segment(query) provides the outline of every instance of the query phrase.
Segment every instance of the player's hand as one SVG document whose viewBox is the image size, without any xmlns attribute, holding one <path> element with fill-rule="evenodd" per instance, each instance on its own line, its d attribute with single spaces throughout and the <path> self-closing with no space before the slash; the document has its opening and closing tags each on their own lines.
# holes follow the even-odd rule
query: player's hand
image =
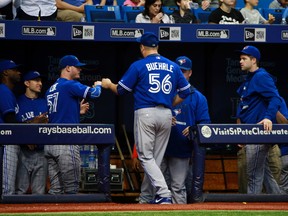
<svg viewBox="0 0 288 216">
<path fill-rule="evenodd" d="M 89 102 L 85 102 L 85 101 L 83 98 L 82 101 L 80 103 L 80 114 L 85 114 L 89 109 Z"/>
<path fill-rule="evenodd" d="M 132 161 L 132 170 L 137 171 L 139 172 L 140 170 L 141 165 L 139 160 L 137 159 L 139 158 L 133 158 Z"/>
<path fill-rule="evenodd" d="M 91 87 L 95 88 L 95 87 L 100 85 L 101 86 L 102 86 L 102 82 L 100 81 L 95 81 L 93 86 Z"/>
<path fill-rule="evenodd" d="M 174 117 L 172 117 L 172 126 L 175 126 L 176 124 L 177 119 Z"/>
<path fill-rule="evenodd" d="M 185 137 L 189 137 L 189 128 L 191 126 L 186 127 L 182 132 L 182 133 Z"/>
<path fill-rule="evenodd" d="M 272 121 L 269 119 L 266 118 L 264 119 L 257 124 L 263 124 L 264 128 L 264 130 L 269 131 L 273 130 L 272 129 Z"/>
<path fill-rule="evenodd" d="M 37 145 L 33 144 L 29 145 L 27 145 L 27 147 L 30 148 L 28 149 L 32 151 L 36 149 Z"/>
<path fill-rule="evenodd" d="M 33 119 L 32 120 L 27 122 L 28 123 L 48 123 L 48 119 L 47 112 L 42 114 L 38 116 L 37 116 Z"/>
<path fill-rule="evenodd" d="M 112 83 L 110 79 L 108 78 L 103 78 L 102 81 L 102 87 L 106 89 L 109 89 Z"/>
</svg>

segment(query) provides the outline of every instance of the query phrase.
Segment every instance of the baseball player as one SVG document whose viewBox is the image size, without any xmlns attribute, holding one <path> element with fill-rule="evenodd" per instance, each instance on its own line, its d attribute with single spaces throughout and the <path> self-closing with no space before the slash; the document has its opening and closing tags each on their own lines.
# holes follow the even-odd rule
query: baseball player
<svg viewBox="0 0 288 216">
<path fill-rule="evenodd" d="M 195 140 L 190 139 L 189 132 L 191 126 L 195 126 L 197 124 L 201 124 L 210 123 L 210 119 L 206 97 L 198 91 L 195 87 L 191 86 L 191 94 L 181 103 L 173 108 L 173 124 L 168 144 L 163 161 L 162 162 L 161 167 L 165 177 L 167 176 L 166 182 L 170 182 L 170 186 L 172 194 L 172 202 L 176 204 L 187 204 L 187 193 L 189 196 L 188 202 L 199 202 L 203 201 L 203 195 L 202 197 L 203 190 L 205 166 L 205 154 L 206 152 L 204 147 L 200 147 Z M 176 59 L 176 61 L 183 73 L 188 82 L 192 74 L 192 60 L 185 56 L 181 56 Z M 189 172 L 193 173 L 189 180 L 189 184 L 192 184 L 191 189 L 192 191 L 187 190 L 185 183 Z M 191 167 L 190 166 L 190 162 L 192 162 Z"/>
<path fill-rule="evenodd" d="M 245 46 L 241 51 L 237 51 L 240 55 L 240 65 L 242 70 L 247 72 L 247 77 L 240 87 L 238 88 L 237 92 L 240 97 L 240 102 L 237 111 L 237 117 L 241 123 L 254 124 L 263 124 L 264 130 L 271 131 L 272 129 L 272 121 L 276 124 L 276 114 L 280 107 L 281 103 L 281 99 L 273 78 L 265 69 L 259 67 L 259 63 L 261 55 L 259 50 L 253 46 Z M 267 144 L 253 144 L 249 145 L 245 145 L 247 168 L 247 194 L 258 194 L 262 193 L 262 190 L 265 171 L 271 177 L 273 181 L 270 181 L 269 189 L 270 193 L 278 194 L 280 191 L 279 187 L 272 175 L 267 163 L 266 163 L 268 152 L 271 146 Z"/>
<path fill-rule="evenodd" d="M 121 79 L 117 84 L 112 83 L 109 78 L 102 78 L 102 87 L 110 90 L 116 94 L 122 95 L 133 91 L 134 95 L 134 135 L 138 156 L 145 173 L 141 188 L 140 203 L 163 204 L 172 204 L 171 192 L 168 188 L 163 175 L 160 169 L 161 162 L 166 149 L 171 130 L 172 114 L 171 112 L 172 104 L 175 105 L 183 101 L 190 93 L 190 84 L 184 77 L 178 65 L 174 62 L 162 56 L 158 52 L 158 45 L 159 41 L 157 36 L 151 32 L 147 32 L 137 39 L 140 44 L 140 51 L 144 58 L 132 64 Z M 141 200 L 141 197 L 145 197 L 147 200 Z M 178 89 L 178 95 L 175 94 Z M 152 194 L 156 194 L 155 198 Z"/>
<path fill-rule="evenodd" d="M 15 86 L 21 79 L 21 74 L 19 70 L 19 66 L 14 61 L 10 60 L 2 60 L 0 63 L 0 96 L 1 94 L 0 101 L 0 123 L 17 123 L 16 116 L 19 110 L 18 104 L 17 103 L 16 98 L 12 91 Z M 15 185 L 18 157 L 20 149 L 19 145 L 6 145 L 4 146 L 3 163 L 3 167 L 2 192 L 4 195 L 8 195 L 15 194 Z M 0 146 L 2 149 L 3 146 Z"/>
<path fill-rule="evenodd" d="M 49 119 L 49 123 L 80 123 L 80 104 L 83 98 L 89 98 L 94 99 L 99 97 L 101 93 L 101 81 L 95 81 L 93 87 L 86 86 L 77 81 L 80 77 L 80 72 L 85 64 L 80 62 L 76 56 L 72 55 L 66 55 L 60 59 L 59 65 L 60 73 L 60 78 L 46 91 L 46 97 L 49 108 L 48 115 Z M 48 192 L 50 194 L 63 194 L 61 193 L 73 194 L 77 193 L 79 189 L 80 173 L 81 164 L 80 161 L 80 150 L 78 145 L 45 145 L 45 155 L 48 160 L 48 169 L 51 186 Z"/>
<path fill-rule="evenodd" d="M 46 189 L 47 169 L 47 161 L 44 155 L 44 145 L 21 145 L 20 147 L 19 162 L 17 171 L 16 184 L 16 194 L 26 194 L 31 184 L 31 194 L 44 194 Z M 35 71 L 30 71 L 24 75 L 24 84 L 26 88 L 25 93 L 17 98 L 17 102 L 19 107 L 19 111 L 16 116 L 19 122 L 24 122 L 28 123 L 34 120 L 34 123 L 47 123 L 48 121 L 47 113 L 48 109 L 46 99 L 39 97 L 42 87 L 42 77 L 39 72 Z"/>
</svg>

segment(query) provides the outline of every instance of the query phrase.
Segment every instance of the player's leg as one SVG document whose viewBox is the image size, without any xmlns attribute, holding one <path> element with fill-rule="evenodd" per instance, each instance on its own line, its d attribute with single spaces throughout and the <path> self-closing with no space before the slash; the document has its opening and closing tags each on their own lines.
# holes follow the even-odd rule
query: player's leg
<svg viewBox="0 0 288 216">
<path fill-rule="evenodd" d="M 168 164 L 171 181 L 171 185 L 172 201 L 173 204 L 187 204 L 187 195 L 185 183 L 189 167 L 189 164 L 190 158 L 181 158 L 169 157 Z"/>
<path fill-rule="evenodd" d="M 18 158 L 20 150 L 20 146 L 18 145 L 5 145 L 4 147 L 3 160 L 3 179 L 2 181 L 3 195 L 8 195 L 15 194 L 16 173 L 17 172 Z"/>
<path fill-rule="evenodd" d="M 59 156 L 59 163 L 58 161 L 60 172 L 61 170 L 61 176 L 63 181 L 64 187 L 64 192 L 68 194 L 73 194 L 78 193 L 79 189 L 80 178 L 81 166 L 80 153 L 80 149 L 78 145 L 64 145 L 66 146 L 62 146 L 61 153 Z"/>
<path fill-rule="evenodd" d="M 45 156 L 47 160 L 48 166 L 48 172 L 50 183 L 50 187 L 48 193 L 51 194 L 62 194 L 64 193 L 64 189 L 63 182 L 59 168 L 58 163 L 59 162 L 60 148 L 62 148 L 62 146 L 58 145 L 45 145 L 44 148 Z"/>
<path fill-rule="evenodd" d="M 17 170 L 16 181 L 16 194 L 23 194 L 27 193 L 28 190 L 30 185 L 30 174 L 28 174 L 32 172 L 31 166 L 32 166 L 31 160 L 29 158 L 29 154 L 28 149 L 22 147 L 20 150 L 19 157 L 19 161 Z M 28 159 L 27 157 L 28 155 Z"/>
<path fill-rule="evenodd" d="M 31 184 L 32 194 L 45 194 L 47 176 L 48 170 L 47 165 L 48 167 L 47 160 L 44 156 L 44 151 L 42 150 L 35 150 L 33 156 L 35 162 L 34 165 L 34 169 L 31 175 Z"/>
</svg>

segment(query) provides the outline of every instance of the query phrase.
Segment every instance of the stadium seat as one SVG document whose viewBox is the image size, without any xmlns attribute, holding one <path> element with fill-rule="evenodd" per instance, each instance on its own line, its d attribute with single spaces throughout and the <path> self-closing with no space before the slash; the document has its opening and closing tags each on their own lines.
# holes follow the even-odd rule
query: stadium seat
<svg viewBox="0 0 288 216">
<path fill-rule="evenodd" d="M 144 6 L 137 7 L 125 6 L 121 6 L 122 16 L 125 23 L 135 23 L 135 20 L 136 16 L 144 10 Z"/>
<path fill-rule="evenodd" d="M 193 10 L 194 12 L 194 14 L 200 23 L 208 23 L 209 16 L 212 11 L 216 9 L 217 8 L 208 8 L 205 10 L 202 9 L 202 8 L 198 8 Z"/>
<path fill-rule="evenodd" d="M 120 7 L 118 6 L 108 6 L 90 5 L 85 5 L 84 7 L 86 19 L 87 22 L 124 22 L 124 21 L 121 16 Z"/>
<path fill-rule="evenodd" d="M 274 20 L 273 24 L 281 24 L 282 16 L 284 12 L 285 9 L 276 9 L 266 8 L 262 8 L 262 13 L 264 18 L 267 19 L 268 19 L 269 13 L 273 15 L 275 18 L 275 22 Z"/>
<path fill-rule="evenodd" d="M 176 10 L 178 10 L 178 7 L 176 6 L 162 6 L 162 8 L 163 12 L 169 16 L 170 15 Z"/>
</svg>

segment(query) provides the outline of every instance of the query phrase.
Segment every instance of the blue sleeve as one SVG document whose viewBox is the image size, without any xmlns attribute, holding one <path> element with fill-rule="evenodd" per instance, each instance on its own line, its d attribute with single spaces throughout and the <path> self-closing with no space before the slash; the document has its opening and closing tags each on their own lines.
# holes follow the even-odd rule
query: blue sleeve
<svg viewBox="0 0 288 216">
<path fill-rule="evenodd" d="M 257 74 L 257 78 L 254 83 L 256 91 L 263 97 L 266 102 L 267 100 L 267 105 L 268 105 L 264 118 L 267 118 L 271 120 L 275 118 L 276 114 L 280 107 L 281 103 L 281 99 L 280 97 L 274 81 L 267 71 L 266 73 Z"/>
<path fill-rule="evenodd" d="M 87 97 L 93 99 L 94 99 L 100 96 L 101 95 L 101 91 L 102 87 L 99 85 L 98 85 L 94 88 L 90 88 L 87 94 Z"/>
<path fill-rule="evenodd" d="M 211 123 L 209 112 L 207 100 L 205 96 L 200 93 L 198 95 L 198 99 L 197 106 L 195 110 L 195 112 L 196 120 L 195 118 L 196 124 L 203 124 L 207 123 L 207 124 Z"/>
<path fill-rule="evenodd" d="M 117 85 L 117 91 L 118 95 L 123 95 L 129 93 L 129 91 L 124 88 L 120 85 Z"/>
</svg>

